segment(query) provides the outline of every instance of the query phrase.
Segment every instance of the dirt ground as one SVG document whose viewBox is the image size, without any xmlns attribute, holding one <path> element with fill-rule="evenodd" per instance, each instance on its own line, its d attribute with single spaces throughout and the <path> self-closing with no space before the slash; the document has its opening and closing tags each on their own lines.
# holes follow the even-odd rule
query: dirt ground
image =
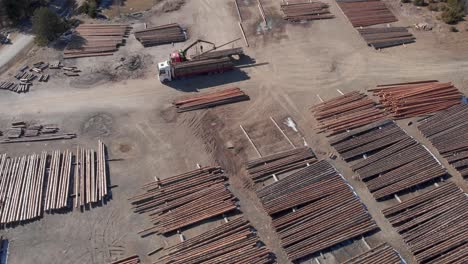
<svg viewBox="0 0 468 264">
<path fill-rule="evenodd" d="M 13 119 L 57 124 L 65 130 L 78 133 L 78 138 L 71 140 L 1 145 L 0 150 L 12 156 L 55 149 L 74 149 L 77 145 L 95 147 L 99 138 L 107 144 L 111 161 L 109 165 L 112 185 L 112 199 L 105 205 L 83 212 L 48 215 L 34 222 L 0 231 L 10 240 L 10 263 L 105 263 L 125 255 L 139 254 L 145 264 L 156 261 L 158 256 L 147 257 L 147 253 L 166 243 L 175 243 L 179 237 L 162 238 L 155 235 L 142 238 L 136 233 L 149 225 L 147 217 L 133 213 L 127 198 L 139 193 L 139 187 L 157 177 L 164 178 L 196 168 L 197 164 L 205 165 L 220 164 L 230 177 L 230 188 L 240 200 L 240 209 L 253 224 L 262 240 L 277 255 L 278 263 L 289 263 L 276 235 L 272 230 L 269 217 L 263 212 L 252 187 L 246 187 L 246 174 L 242 167 L 243 162 L 258 156 L 240 128 L 244 127 L 263 156 L 292 147 L 271 121 L 272 116 L 295 145 L 307 143 L 320 158 L 327 158 L 333 150 L 323 135 L 317 133 L 309 107 L 319 102 L 339 95 L 338 89 L 343 92 L 356 90 L 363 91 L 378 84 L 428 79 L 451 81 L 465 93 L 467 85 L 468 45 L 461 42 L 442 43 L 439 32 L 413 31 L 417 39 L 414 44 L 377 51 L 367 46 L 344 16 L 333 0 L 325 0 L 337 18 L 298 24 L 288 24 L 282 21 L 277 1 L 263 0 L 268 24 L 264 26 L 255 0 L 238 0 L 250 48 L 244 47 L 252 65 L 221 75 L 203 76 L 161 84 L 156 77 L 156 63 L 168 58 L 170 52 L 184 47 L 198 38 L 221 44 L 242 36 L 238 24 L 238 15 L 233 1 L 205 0 L 190 0 L 179 11 L 164 13 L 154 8 L 139 19 L 125 17 L 115 22 L 131 23 L 134 29 L 144 28 L 144 23 L 155 25 L 177 22 L 188 29 L 190 40 L 184 43 L 145 48 L 132 35 L 114 56 L 63 61 L 65 65 L 79 67 L 82 76 L 67 78 L 59 73 L 52 73 L 49 83 L 35 83 L 30 92 L 23 95 L 0 90 L 0 130 L 4 130 Z M 303 263 L 339 263 L 366 250 L 366 243 L 373 247 L 385 240 L 398 250 L 408 263 L 416 263 L 402 240 L 382 214 L 380 210 L 397 201 L 376 202 L 363 183 L 357 180 L 344 160 L 329 160 L 350 183 L 381 229 L 378 233 L 335 248 Z M 243 88 L 251 100 L 208 110 L 177 114 L 171 106 L 172 100 L 195 93 L 233 86 Z M 1 75 L 1 79 L 11 78 L 19 66 L 28 63 L 62 59 L 61 49 L 35 48 L 12 68 Z M 222 220 L 217 219 L 183 231 L 184 236 L 191 237 L 215 226 Z M 440 158 L 427 140 L 422 137 L 415 127 L 402 120 L 399 124 L 411 135 L 427 146 Z M 445 161 L 441 160 L 453 176 L 449 179 L 468 192 L 467 183 Z M 141 68 L 131 71 L 125 66 L 132 56 L 140 56 Z M 411 17 L 402 12 L 395 12 L 400 20 L 396 25 L 411 25 Z M 288 117 L 295 121 L 297 132 L 285 123 Z M 466 38 L 468 32 L 458 32 L 460 40 Z M 244 46 L 242 39 L 232 45 Z M 226 149 L 227 142 L 233 145 L 234 149 Z M 400 198 L 405 199 L 415 194 L 410 193 Z"/>
</svg>

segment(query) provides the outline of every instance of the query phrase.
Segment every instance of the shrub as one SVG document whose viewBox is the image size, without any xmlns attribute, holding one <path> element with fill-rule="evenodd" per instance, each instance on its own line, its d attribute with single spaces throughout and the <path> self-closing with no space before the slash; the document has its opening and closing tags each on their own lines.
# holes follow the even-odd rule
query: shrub
<svg viewBox="0 0 468 264">
<path fill-rule="evenodd" d="M 410 0 L 401 0 L 402 3 L 409 3 L 412 1 Z"/>
<path fill-rule="evenodd" d="M 460 21 L 463 20 L 464 14 L 464 5 L 463 0 L 448 0 L 446 8 L 443 12 L 441 16 L 441 18 L 445 23 L 450 24 L 455 24 Z"/>
<path fill-rule="evenodd" d="M 432 11 L 439 11 L 439 5 L 437 4 L 430 4 L 428 7 L 429 10 Z"/>
<path fill-rule="evenodd" d="M 450 28 L 451 33 L 452 32 L 459 32 L 459 31 L 456 27 L 452 26 Z"/>
<path fill-rule="evenodd" d="M 96 1 L 94 0 L 90 0 L 88 4 L 88 8 L 87 13 L 91 18 L 95 18 L 97 15 L 97 7 L 98 5 Z"/>
<path fill-rule="evenodd" d="M 413 4 L 416 6 L 424 6 L 425 4 L 424 0 L 413 0 Z"/>
<path fill-rule="evenodd" d="M 32 19 L 33 31 L 36 35 L 35 40 L 38 45 L 43 46 L 47 45 L 49 42 L 54 40 L 58 35 L 62 33 L 66 30 L 66 26 L 63 22 L 60 17 L 48 8 L 42 7 L 35 10 Z"/>
</svg>

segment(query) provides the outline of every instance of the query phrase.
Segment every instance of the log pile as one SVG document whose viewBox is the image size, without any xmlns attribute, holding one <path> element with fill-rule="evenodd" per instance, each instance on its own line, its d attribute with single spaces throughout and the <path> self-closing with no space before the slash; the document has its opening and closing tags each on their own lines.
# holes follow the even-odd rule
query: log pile
<svg viewBox="0 0 468 264">
<path fill-rule="evenodd" d="M 328 136 L 334 135 L 369 124 L 373 122 L 385 119 L 385 113 L 376 107 L 376 103 L 370 99 L 364 94 L 357 92 L 351 92 L 321 103 L 311 108 L 315 118 L 318 122 L 320 132 L 325 132 L 329 133 Z"/>
<path fill-rule="evenodd" d="M 360 179 L 364 181 L 369 189 L 376 199 L 384 199 L 424 183 L 447 176 L 447 172 L 429 152 L 426 148 L 409 136 L 394 123 L 388 120 L 382 122 L 371 124 L 358 130 L 349 132 L 331 139 L 330 141 L 333 147 L 342 155 L 345 160 L 359 160 L 350 167 L 359 174 Z"/>
<path fill-rule="evenodd" d="M 187 33 L 180 25 L 176 23 L 152 27 L 147 28 L 143 30 L 139 30 L 134 33 L 136 39 L 141 42 L 144 47 L 146 47 L 164 44 L 170 43 L 181 42 L 186 41 L 187 37 Z"/>
<path fill-rule="evenodd" d="M 209 263 L 224 264 L 233 263 L 256 264 L 267 264 L 274 263 L 274 255 L 266 248 L 262 244 L 258 237 L 254 232 L 248 221 L 240 217 L 223 224 L 211 230 L 172 246 L 166 249 L 166 255 L 157 263 L 174 264 L 197 263 Z"/>
<path fill-rule="evenodd" d="M 246 162 L 245 166 L 251 178 L 254 182 L 260 182 L 265 180 L 273 176 L 273 175 L 278 176 L 291 171 L 305 167 L 317 161 L 317 159 L 311 148 L 307 147 L 302 147 L 291 150 L 285 151 L 270 155 L 257 159 Z"/>
<path fill-rule="evenodd" d="M 61 151 L 54 151 L 50 164 L 49 172 L 47 182 L 47 187 L 45 197 L 44 211 L 49 211 L 66 208 L 68 207 L 68 203 L 71 171 L 72 171 L 72 152 L 68 151 L 61 153 Z"/>
<path fill-rule="evenodd" d="M 146 184 L 142 188 L 145 192 L 130 198 L 136 213 L 144 213 L 150 216 L 152 226 L 138 233 L 144 236 L 155 233 L 162 234 L 168 234 L 172 232 L 199 222 L 237 209 L 235 198 L 225 186 L 226 177 L 219 167 L 206 167 Z"/>
<path fill-rule="evenodd" d="M 455 183 L 445 183 L 430 191 L 383 210 L 384 215 L 401 235 L 419 263 L 445 264 L 446 263 L 465 263 L 468 257 L 467 248 L 468 220 L 468 197 L 455 185 Z"/>
<path fill-rule="evenodd" d="M 124 44 L 124 38 L 128 35 L 130 28 L 128 25 L 122 24 L 81 24 L 76 28 L 75 33 L 64 52 L 64 59 L 65 59 L 100 56 L 107 56 L 111 55 L 118 50 L 118 47 Z"/>
<path fill-rule="evenodd" d="M 30 142 L 43 141 L 63 139 L 71 139 L 76 137 L 76 133 L 58 133 L 60 130 L 57 125 L 49 124 L 43 124 L 45 125 L 37 124 L 28 124 L 25 122 L 20 121 L 12 124 L 11 128 L 8 129 L 6 133 L 7 139 L 0 140 L 0 144 L 11 143 Z"/>
<path fill-rule="evenodd" d="M 385 24 L 398 21 L 391 11 L 387 8 L 385 4 L 379 0 L 337 0 L 338 5 L 339 5 L 343 12 L 348 18 L 351 24 L 355 27 L 363 27 L 380 24 Z"/>
<path fill-rule="evenodd" d="M 372 264 L 376 263 L 383 264 L 401 264 L 405 263 L 401 258 L 397 252 L 389 245 L 385 243 L 381 244 L 367 251 L 342 263 L 343 264 Z"/>
<path fill-rule="evenodd" d="M 214 92 L 210 93 L 206 93 L 199 95 L 187 99 L 179 100 L 172 103 L 177 108 L 177 112 L 183 112 L 213 107 L 216 106 L 233 103 L 242 101 L 249 100 L 249 96 L 238 88 L 231 88 L 227 89 Z"/>
<path fill-rule="evenodd" d="M 134 256 L 127 257 L 111 262 L 111 264 L 135 264 L 140 263 L 140 260 L 138 255 L 132 255 Z"/>
<path fill-rule="evenodd" d="M 318 1 L 313 2 L 307 1 L 308 2 L 296 3 L 291 3 L 281 4 L 281 10 L 283 13 L 283 19 L 294 22 L 306 20 L 310 20 L 329 19 L 335 17 L 330 13 L 328 4 Z"/>
<path fill-rule="evenodd" d="M 424 120 L 418 127 L 424 136 L 428 138 L 433 145 L 439 152 L 442 156 L 446 158 L 448 162 L 460 172 L 463 177 L 468 177 L 468 105 L 457 105 L 440 112 Z"/>
<path fill-rule="evenodd" d="M 411 43 L 415 41 L 415 37 L 404 27 L 384 27 L 380 28 L 365 28 L 357 29 L 363 39 L 367 42 L 368 46 L 372 46 L 376 49 L 380 49 L 385 48 Z"/>
<path fill-rule="evenodd" d="M 226 57 L 230 57 L 235 55 L 240 56 L 244 54 L 243 48 L 239 47 L 237 48 L 226 49 L 218 50 L 211 50 L 213 51 L 204 52 L 200 54 L 191 56 L 192 61 L 193 60 L 197 60 L 216 59 Z"/>
<path fill-rule="evenodd" d="M 377 88 L 369 89 L 374 95 L 379 97 L 380 102 L 390 114 L 393 118 L 397 119 L 406 118 L 429 114 L 438 111 L 446 109 L 454 105 L 461 103 L 462 96 L 458 89 L 451 83 L 443 83 L 433 80 L 429 81 L 378 85 Z"/>
<path fill-rule="evenodd" d="M 261 201 L 265 210 L 272 218 L 273 226 L 280 236 L 282 245 L 292 262 L 356 237 L 378 230 L 377 226 L 373 221 L 358 198 L 347 183 L 327 161 L 319 161 L 270 185 L 258 190 L 257 194 Z"/>
</svg>

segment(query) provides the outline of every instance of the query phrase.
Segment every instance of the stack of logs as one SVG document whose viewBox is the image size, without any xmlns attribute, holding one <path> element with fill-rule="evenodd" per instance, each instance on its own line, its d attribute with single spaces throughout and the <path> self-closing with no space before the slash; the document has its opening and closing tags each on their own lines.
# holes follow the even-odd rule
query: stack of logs
<svg viewBox="0 0 468 264">
<path fill-rule="evenodd" d="M 186 30 L 185 32 L 180 25 L 176 23 L 172 23 L 174 24 L 170 24 L 152 27 L 147 28 L 143 30 L 139 30 L 134 33 L 136 39 L 140 41 L 142 45 L 146 47 L 170 43 L 181 42 L 185 41 L 187 38 Z"/>
<path fill-rule="evenodd" d="M 289 3 L 281 4 L 281 10 L 283 13 L 283 18 L 286 20 L 295 22 L 297 21 L 310 20 L 329 19 L 335 17 L 330 13 L 328 4 L 318 1 L 314 2 L 306 1 L 308 2 L 293 3 Z"/>
<path fill-rule="evenodd" d="M 374 95 L 379 97 L 380 102 L 391 115 L 394 118 L 398 119 L 418 116 L 428 114 L 445 109 L 457 104 L 460 104 L 462 96 L 458 89 L 451 83 L 442 83 L 435 80 L 429 80 L 431 81 L 426 81 L 392 84 L 382 85 L 378 85 L 377 88 L 369 89 Z"/>
<path fill-rule="evenodd" d="M 140 263 L 140 260 L 138 255 L 134 255 L 132 256 L 123 258 L 112 262 L 111 264 L 135 264 Z"/>
<path fill-rule="evenodd" d="M 274 263 L 274 256 L 270 253 L 268 249 L 264 247 L 258 237 L 254 232 L 248 221 L 241 217 L 223 224 L 211 230 L 177 244 L 166 249 L 167 253 L 158 263 L 176 264 L 197 263 L 210 263 L 223 264 L 234 263 L 257 264 L 265 264 Z"/>
<path fill-rule="evenodd" d="M 183 112 L 213 107 L 215 106 L 233 103 L 241 101 L 249 100 L 248 95 L 238 88 L 229 88 L 217 92 L 207 93 L 186 99 L 180 100 L 173 102 L 173 105 L 177 108 L 177 112 Z"/>
<path fill-rule="evenodd" d="M 321 103 L 311 108 L 313 113 L 319 124 L 320 132 L 329 132 L 329 136 L 337 134 L 377 121 L 385 119 L 385 115 L 384 112 L 377 108 L 375 102 L 370 99 L 364 94 L 354 91 Z"/>
<path fill-rule="evenodd" d="M 371 46 L 375 48 L 375 49 L 379 49 L 391 47 L 399 45 L 411 43 L 415 41 L 415 37 L 409 32 L 407 28 L 403 27 L 382 27 L 380 28 L 365 28 L 357 29 L 360 34 L 370 47 Z"/>
<path fill-rule="evenodd" d="M 219 167 L 205 167 L 196 170 L 145 184 L 142 188 L 145 192 L 130 198 L 134 207 L 135 213 L 145 213 L 149 215 L 153 226 L 138 233 L 144 236 L 155 233 L 162 234 L 167 234 L 185 227 L 199 222 L 237 209 L 235 198 L 225 186 L 226 177 Z"/>
<path fill-rule="evenodd" d="M 363 27 L 380 24 L 384 24 L 398 21 L 392 13 L 386 6 L 384 3 L 379 0 L 337 0 L 338 4 L 351 23 L 355 27 Z"/>
<path fill-rule="evenodd" d="M 302 147 L 291 150 L 285 151 L 270 155 L 257 159 L 248 161 L 245 166 L 251 178 L 255 182 L 260 182 L 272 177 L 277 176 L 298 169 L 305 167 L 317 161 L 316 157 L 311 148 L 307 147 Z"/>
<path fill-rule="evenodd" d="M 18 122 L 14 122 L 11 127 L 7 131 L 6 135 L 8 138 L 0 141 L 0 144 L 11 143 L 31 142 L 42 141 L 54 140 L 65 139 L 71 139 L 76 137 L 76 133 L 58 133 L 59 129 L 57 125 L 49 124 L 42 125 L 40 124 L 28 124 L 25 122 L 20 121 Z"/>
<path fill-rule="evenodd" d="M 327 161 L 319 161 L 289 176 L 259 190 L 257 192 L 266 212 L 272 217 L 272 223 L 281 238 L 281 243 L 289 257 L 293 261 L 326 249 L 348 240 L 377 230 L 378 228 L 348 184 Z"/>
<path fill-rule="evenodd" d="M 93 151 L 88 151 L 90 159 L 82 163 L 81 152 L 74 158 L 71 151 L 54 151 L 50 157 L 45 151 L 40 155 L 34 154 L 27 156 L 12 158 L 7 157 L 6 154 L 0 156 L 0 199 L 1 203 L 0 212 L 0 224 L 18 223 L 37 218 L 41 216 L 43 212 L 52 212 L 60 209 L 71 208 L 70 196 L 73 190 L 72 173 L 75 164 L 74 179 L 75 186 L 83 188 L 75 188 L 75 205 L 90 193 L 97 193 L 93 202 L 105 199 L 107 192 L 107 180 L 105 152 L 103 143 L 99 141 L 98 152 L 95 160 Z"/>
<path fill-rule="evenodd" d="M 361 159 L 350 167 L 359 174 L 360 179 L 364 181 L 369 189 L 376 199 L 380 199 L 389 198 L 390 196 L 427 182 L 443 177 L 447 176 L 447 172 L 442 166 L 431 154 L 428 150 L 408 135 L 394 123 L 390 121 L 384 121 L 371 124 L 356 130 L 340 135 L 335 138 L 331 138 L 331 144 L 347 161 Z"/>
<path fill-rule="evenodd" d="M 348 260 L 341 264 L 372 264 L 376 263 L 383 264 L 401 264 L 405 263 L 401 258 L 397 252 L 389 245 L 385 243 L 383 243 L 353 258 Z"/>
<path fill-rule="evenodd" d="M 128 25 L 122 24 L 81 24 L 76 29 L 76 35 L 73 36 L 72 40 L 64 51 L 64 59 L 99 56 L 106 56 L 113 55 L 114 52 L 118 50 L 118 47 L 124 43 L 124 38 L 128 35 L 130 28 Z"/>
<path fill-rule="evenodd" d="M 467 223 L 468 215 L 468 197 L 453 183 L 444 183 L 435 189 L 383 210 L 384 214 L 395 228 L 402 236 L 409 248 L 415 256 L 418 263 L 430 263 L 434 264 L 457 263 L 466 263 L 467 257 L 467 241 L 468 227 Z"/>
<path fill-rule="evenodd" d="M 418 127 L 424 136 L 428 138 L 441 155 L 447 159 L 449 163 L 457 169 L 462 174 L 463 178 L 468 176 L 468 137 L 465 135 L 468 135 L 468 105 L 456 105 L 444 111 L 442 111 L 423 121 Z"/>
</svg>

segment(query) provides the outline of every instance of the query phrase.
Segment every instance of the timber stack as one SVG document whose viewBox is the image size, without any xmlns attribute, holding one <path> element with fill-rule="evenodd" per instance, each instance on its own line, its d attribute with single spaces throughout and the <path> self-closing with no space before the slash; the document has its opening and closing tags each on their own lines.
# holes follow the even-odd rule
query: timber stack
<svg viewBox="0 0 468 264">
<path fill-rule="evenodd" d="M 245 166 L 252 180 L 257 183 L 258 182 L 264 181 L 272 177 L 276 177 L 294 170 L 297 169 L 303 168 L 317 161 L 317 159 L 311 148 L 307 147 L 302 147 L 291 150 L 281 152 L 270 155 L 257 159 L 246 162 Z"/>
<path fill-rule="evenodd" d="M 383 243 L 359 255 L 348 260 L 341 264 L 372 264 L 376 263 L 383 264 L 401 264 L 406 263 L 401 258 L 399 254 L 389 245 L 385 243 Z"/>
<path fill-rule="evenodd" d="M 451 82 L 446 83 L 442 83 L 436 80 L 425 81 L 379 85 L 378 84 L 377 88 L 369 89 L 374 95 L 379 97 L 380 103 L 384 106 L 386 111 L 390 113 L 390 116 L 396 119 L 406 118 L 430 114 L 450 107 L 461 103 L 462 94 L 459 91 Z"/>
<path fill-rule="evenodd" d="M 144 236 L 155 233 L 162 234 L 168 234 L 207 219 L 227 213 L 237 209 L 235 196 L 225 187 L 226 176 L 219 167 L 205 167 L 195 170 L 146 184 L 142 188 L 145 192 L 130 198 L 136 213 L 144 213 L 151 217 L 152 226 L 138 233 Z"/>
<path fill-rule="evenodd" d="M 372 46 L 376 49 L 386 48 L 411 43 L 416 41 L 414 35 L 409 32 L 407 28 L 403 27 L 382 27 L 380 28 L 363 28 L 357 29 L 363 39 L 367 42 L 368 46 Z"/>
<path fill-rule="evenodd" d="M 312 1 L 306 1 L 302 2 L 289 3 L 281 4 L 281 10 L 283 13 L 283 19 L 294 22 L 308 20 L 329 19 L 334 18 L 334 15 L 329 12 L 329 4 L 318 1 L 310 2 Z"/>
<path fill-rule="evenodd" d="M 136 264 L 140 263 L 140 260 L 138 255 L 132 255 L 134 256 L 127 257 L 111 262 L 111 264 Z"/>
<path fill-rule="evenodd" d="M 396 17 L 392 13 L 386 6 L 384 3 L 379 0 L 337 0 L 338 5 L 354 27 L 363 27 L 380 24 L 385 24 L 398 21 Z"/>
<path fill-rule="evenodd" d="M 411 251 L 414 255 L 418 263 L 444 264 L 447 263 L 466 263 L 467 256 L 468 212 L 468 199 L 465 193 L 453 183 L 449 182 L 441 185 L 432 190 L 422 194 L 383 210 L 385 216 L 396 230 L 401 235 Z"/>
<path fill-rule="evenodd" d="M 57 125 L 51 124 L 43 124 L 45 125 L 37 124 L 28 124 L 22 121 L 11 123 L 11 127 L 6 132 L 7 139 L 0 141 L 1 144 L 9 143 L 32 142 L 53 140 L 66 139 L 71 139 L 76 137 L 76 133 L 58 133 L 60 129 Z"/>
<path fill-rule="evenodd" d="M 156 263 L 174 264 L 197 263 L 213 263 L 222 264 L 235 263 L 258 264 L 266 264 L 275 263 L 274 255 L 266 248 L 260 240 L 247 220 L 242 217 L 238 217 L 211 230 L 172 246 L 166 249 L 166 255 Z"/>
<path fill-rule="evenodd" d="M 319 161 L 270 185 L 258 190 L 257 194 L 262 203 L 265 210 L 272 218 L 272 224 L 281 239 L 281 243 L 292 262 L 354 238 L 359 237 L 378 230 L 378 228 L 365 208 L 341 175 L 326 161 Z"/>
<path fill-rule="evenodd" d="M 119 46 L 124 45 L 124 40 L 128 35 L 131 28 L 127 25 L 123 24 L 80 24 L 75 30 L 75 34 L 70 42 L 64 52 L 64 59 L 101 56 L 109 56 L 118 50 Z"/>
<path fill-rule="evenodd" d="M 134 35 L 137 40 L 141 42 L 144 47 L 146 47 L 158 45 L 178 42 L 182 42 L 187 40 L 187 33 L 180 25 L 176 23 L 170 24 L 151 27 L 141 30 L 135 31 Z"/>
<path fill-rule="evenodd" d="M 312 107 L 311 109 L 315 118 L 319 124 L 318 128 L 320 132 L 325 132 L 329 133 L 328 136 L 334 135 L 369 124 L 373 122 L 383 120 L 386 118 L 384 112 L 378 108 L 375 102 L 367 97 L 366 95 L 358 92 L 351 92 L 327 101 L 326 101 Z"/>
<path fill-rule="evenodd" d="M 424 120 L 418 127 L 422 134 L 429 140 L 442 156 L 446 158 L 448 162 L 460 172 L 463 177 L 468 177 L 468 139 L 466 135 L 468 135 L 468 106 L 463 104 L 454 106 L 446 110 L 440 112 Z"/>
<path fill-rule="evenodd" d="M 173 102 L 173 105 L 177 108 L 177 112 L 183 112 L 201 109 L 206 108 L 210 108 L 216 106 L 238 102 L 242 101 L 249 100 L 249 98 L 247 94 L 238 88 L 232 88 L 223 90 L 211 93 L 207 93 L 186 99 L 180 100 Z"/>
</svg>

